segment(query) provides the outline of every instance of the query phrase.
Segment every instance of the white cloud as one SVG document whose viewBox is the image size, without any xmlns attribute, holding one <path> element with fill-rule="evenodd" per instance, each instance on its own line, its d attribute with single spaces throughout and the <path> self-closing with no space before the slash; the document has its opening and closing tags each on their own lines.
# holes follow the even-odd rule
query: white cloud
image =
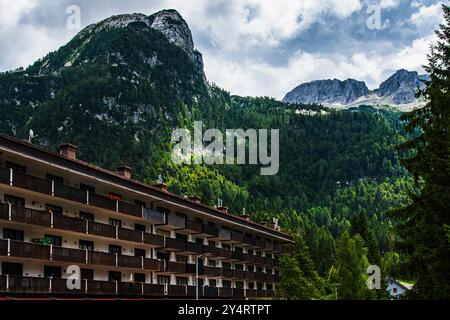
<svg viewBox="0 0 450 320">
<path fill-rule="evenodd" d="M 436 4 L 428 6 L 423 5 L 418 7 L 418 11 L 412 14 L 408 22 L 416 26 L 420 30 L 428 30 L 436 26 L 443 21 L 442 9 L 440 3 L 436 3 Z"/>
</svg>

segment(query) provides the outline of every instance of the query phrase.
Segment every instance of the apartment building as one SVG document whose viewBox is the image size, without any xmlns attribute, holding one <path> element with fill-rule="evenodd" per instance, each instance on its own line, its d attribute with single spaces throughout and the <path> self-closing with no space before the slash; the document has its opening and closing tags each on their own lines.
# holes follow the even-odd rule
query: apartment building
<svg viewBox="0 0 450 320">
<path fill-rule="evenodd" d="M 132 179 L 132 168 L 123 166 L 112 172 L 76 159 L 76 146 L 68 144 L 61 145 L 59 154 L 0 134 L 0 295 L 7 296 L 109 297 L 194 298 L 196 294 L 196 262 L 198 262 L 199 296 L 206 299 L 237 299 L 270 298 L 274 296 L 279 275 L 278 269 L 279 257 L 288 250 L 293 241 L 292 237 L 280 231 L 277 226 L 268 226 L 255 223 L 246 216 L 238 216 L 228 213 L 226 208 L 212 208 L 201 203 L 197 199 L 178 196 L 169 192 L 164 184 L 152 186 Z M 74 287 L 68 286 L 68 280 L 78 271 L 81 280 Z"/>
</svg>

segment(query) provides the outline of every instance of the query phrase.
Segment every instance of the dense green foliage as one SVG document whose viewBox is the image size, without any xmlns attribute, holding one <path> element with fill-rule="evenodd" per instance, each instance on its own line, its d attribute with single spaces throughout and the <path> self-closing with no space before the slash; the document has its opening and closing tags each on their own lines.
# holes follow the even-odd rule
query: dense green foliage
<svg viewBox="0 0 450 320">
<path fill-rule="evenodd" d="M 411 156 L 402 161 L 416 180 L 421 190 L 411 194 L 412 203 L 390 213 L 397 225 L 396 231 L 399 236 L 397 247 L 406 257 L 403 266 L 407 272 L 415 278 L 416 284 L 411 296 L 421 299 L 435 299 L 450 298 L 450 246 L 448 240 L 448 226 L 450 222 L 450 76 L 450 7 L 443 5 L 445 22 L 437 32 L 439 41 L 433 45 L 429 59 L 429 64 L 426 69 L 431 79 L 422 93 L 427 98 L 428 104 L 423 108 L 404 115 L 403 119 L 408 122 L 407 129 L 409 133 L 419 132 L 417 136 L 401 145 L 401 149 L 413 151 Z"/>
</svg>

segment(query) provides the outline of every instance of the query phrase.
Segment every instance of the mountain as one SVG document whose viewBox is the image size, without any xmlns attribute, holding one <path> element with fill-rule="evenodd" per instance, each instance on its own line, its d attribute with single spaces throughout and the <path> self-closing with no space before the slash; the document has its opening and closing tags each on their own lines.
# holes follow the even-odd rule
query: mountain
<svg viewBox="0 0 450 320">
<path fill-rule="evenodd" d="M 369 94 L 369 90 L 364 82 L 363 82 L 350 79 L 343 81 L 335 79 L 333 80 L 313 81 L 313 82 L 302 84 L 286 95 L 284 99 L 285 102 L 293 103 L 297 101 L 301 101 L 301 103 L 313 104 L 314 103 L 339 104 L 346 105 L 355 101 L 362 96 L 365 96 Z"/>
<path fill-rule="evenodd" d="M 87 27 L 61 48 L 47 55 L 29 67 L 0 74 L 0 132 L 57 151 L 60 143 L 70 142 L 78 146 L 77 158 L 114 170 L 121 164 L 130 164 L 135 178 L 154 184 L 160 174 L 171 191 L 181 195 L 194 195 L 213 206 L 219 197 L 232 213 L 249 212 L 254 220 L 262 222 L 278 218 L 282 226 L 294 231 L 302 230 L 319 269 L 324 273 L 330 269 L 338 235 L 349 228 L 351 215 L 359 213 L 366 215 L 375 231 L 380 248 L 386 250 L 389 244 L 389 221 L 381 217 L 383 211 L 404 204 L 409 184 L 395 147 L 403 138 L 398 112 L 355 107 L 350 110 L 334 110 L 318 105 L 293 105 L 267 98 L 238 97 L 208 83 L 205 77 L 201 55 L 195 48 L 189 27 L 179 13 L 173 10 L 164 10 L 151 15 L 136 14 L 115 16 Z M 216 128 L 223 132 L 227 129 L 280 129 L 280 172 L 270 177 L 260 176 L 260 166 L 248 165 L 176 165 L 171 160 L 171 135 L 174 128 L 192 128 L 196 120 L 203 120 L 205 128 Z M 364 83 L 351 80 L 343 83 L 332 81 L 328 84 L 343 103 L 349 103 L 362 94 L 368 94 Z M 320 94 L 328 99 L 328 90 L 324 86 Z"/>
<path fill-rule="evenodd" d="M 378 89 L 370 91 L 367 87 L 364 82 L 349 79 L 345 81 L 335 80 L 320 80 L 302 84 L 294 89 L 286 95 L 283 101 L 287 103 L 312 103 L 323 104 L 330 107 L 349 108 L 365 105 L 378 106 L 388 105 L 396 107 L 401 110 L 406 110 L 423 105 L 423 102 L 418 100 L 416 96 L 418 89 L 422 89 L 424 86 L 423 80 L 428 80 L 426 75 L 419 76 L 417 72 L 411 72 L 403 69 L 398 71 L 381 84 Z"/>
</svg>

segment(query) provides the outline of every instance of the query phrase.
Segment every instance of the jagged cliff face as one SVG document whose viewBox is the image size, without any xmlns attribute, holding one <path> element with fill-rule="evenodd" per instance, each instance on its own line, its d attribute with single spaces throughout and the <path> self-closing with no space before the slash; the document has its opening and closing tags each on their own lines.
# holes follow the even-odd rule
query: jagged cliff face
<svg viewBox="0 0 450 320">
<path fill-rule="evenodd" d="M 417 72 L 410 72 L 406 70 L 399 70 L 380 85 L 378 89 L 371 91 L 368 89 L 364 82 L 358 81 L 351 79 L 344 81 L 336 80 L 321 80 L 303 84 L 294 89 L 286 95 L 283 101 L 290 103 L 310 103 L 323 104 L 332 107 L 354 107 L 360 105 L 372 105 L 377 106 L 388 105 L 397 106 L 406 110 L 424 104 L 416 98 L 417 90 L 424 88 L 423 80 L 428 80 L 426 75 L 419 76 Z"/>
<path fill-rule="evenodd" d="M 364 82 L 349 79 L 345 81 L 335 80 L 330 80 L 316 81 L 300 85 L 285 96 L 284 101 L 290 103 L 297 103 L 299 102 L 312 104 L 313 103 L 341 104 L 345 105 L 353 102 L 360 97 L 368 94 L 369 90 Z"/>
<path fill-rule="evenodd" d="M 141 153 L 156 144 L 165 144 L 170 137 L 170 129 L 178 126 L 185 115 L 200 105 L 206 105 L 210 98 L 210 89 L 206 81 L 201 54 L 195 50 L 191 32 L 187 24 L 177 11 L 165 10 L 149 16 L 142 14 L 131 14 L 114 16 L 87 27 L 60 49 L 49 54 L 24 70 L 0 74 L 0 132 L 27 139 L 30 128 L 35 134 L 32 143 L 52 148 L 66 140 L 80 145 L 80 152 L 87 160 L 107 166 L 109 164 L 98 159 L 115 162 L 109 154 L 125 154 L 130 152 Z M 89 147 L 84 141 L 90 141 L 93 137 L 98 137 Z"/>
</svg>

